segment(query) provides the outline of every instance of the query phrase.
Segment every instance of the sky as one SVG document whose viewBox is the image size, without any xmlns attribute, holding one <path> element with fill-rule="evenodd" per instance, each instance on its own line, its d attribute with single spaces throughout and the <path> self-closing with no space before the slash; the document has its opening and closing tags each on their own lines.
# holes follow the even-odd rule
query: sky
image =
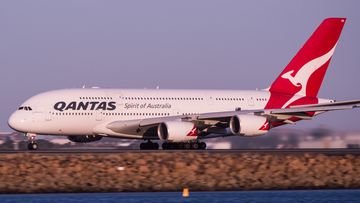
<svg viewBox="0 0 360 203">
<path fill-rule="evenodd" d="M 127 1 L 107 0 L 64 0 L 58 1 L 36 0 L 31 1 L 4 0 L 0 2 L 0 124 L 0 131 L 11 131 L 7 124 L 8 117 L 26 99 L 38 93 L 55 89 L 98 86 L 104 88 L 154 88 L 158 86 L 162 89 L 176 88 L 187 89 L 252 89 L 268 87 L 324 18 L 331 17 L 346 17 L 347 21 L 341 37 L 319 93 L 319 97 L 339 100 L 360 99 L 360 56 L 360 1 L 332 0 L 251 0 L 243 1 L 219 0 L 147 1 L 131 0 Z M 292 128 L 310 129 L 320 127 L 328 127 L 335 130 L 360 131 L 360 109 L 326 113 L 310 121 L 301 122 Z"/>
</svg>

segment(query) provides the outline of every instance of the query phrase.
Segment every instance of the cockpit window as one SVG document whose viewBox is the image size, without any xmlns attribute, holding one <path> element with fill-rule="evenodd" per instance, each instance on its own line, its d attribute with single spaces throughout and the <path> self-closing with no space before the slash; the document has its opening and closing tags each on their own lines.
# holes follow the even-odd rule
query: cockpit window
<svg viewBox="0 0 360 203">
<path fill-rule="evenodd" d="M 32 108 L 28 106 L 22 106 L 17 109 L 19 110 L 32 111 Z"/>
</svg>

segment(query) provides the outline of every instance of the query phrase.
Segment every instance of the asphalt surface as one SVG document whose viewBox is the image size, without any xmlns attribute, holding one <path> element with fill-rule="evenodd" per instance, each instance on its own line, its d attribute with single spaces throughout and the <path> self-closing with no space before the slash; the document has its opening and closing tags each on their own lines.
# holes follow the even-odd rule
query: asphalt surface
<svg viewBox="0 0 360 203">
<path fill-rule="evenodd" d="M 332 155 L 338 155 L 351 154 L 360 155 L 360 149 L 346 149 L 343 148 L 339 149 L 248 149 L 216 150 L 212 149 L 202 150 L 146 150 L 134 150 L 112 149 L 54 149 L 50 150 L 40 149 L 35 151 L 25 150 L 1 150 L 0 154 L 23 153 L 46 154 L 74 154 L 95 153 L 103 154 L 124 153 L 165 153 L 163 152 L 172 153 L 178 152 L 191 153 L 247 153 L 280 154 L 299 154 L 312 153 Z"/>
</svg>

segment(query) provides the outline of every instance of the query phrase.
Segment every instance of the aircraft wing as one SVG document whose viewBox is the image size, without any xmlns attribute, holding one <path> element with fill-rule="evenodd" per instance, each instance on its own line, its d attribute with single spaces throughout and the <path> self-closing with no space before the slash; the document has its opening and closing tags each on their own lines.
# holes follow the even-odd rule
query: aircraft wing
<svg viewBox="0 0 360 203">
<path fill-rule="evenodd" d="M 228 123 L 233 116 L 240 115 L 254 115 L 266 117 L 271 122 L 282 122 L 285 124 L 290 124 L 294 123 L 294 117 L 298 120 L 308 120 L 317 114 L 329 111 L 349 109 L 360 107 L 360 100 L 352 100 L 348 101 L 345 101 L 326 103 L 306 105 L 292 106 L 290 108 L 282 109 L 268 109 L 246 110 L 219 112 L 206 113 L 189 115 L 185 115 L 161 117 L 131 120 L 119 121 L 115 121 L 98 126 L 95 130 L 95 133 L 102 134 L 113 135 L 118 136 L 119 134 L 126 135 L 125 137 L 138 138 L 143 138 L 141 132 L 148 131 L 156 132 L 156 127 L 161 123 L 169 121 L 177 121 L 192 122 L 201 129 L 204 129 L 208 127 L 219 125 L 224 128 L 228 127 Z M 224 129 L 223 133 L 219 133 L 225 135 L 229 133 Z"/>
<path fill-rule="evenodd" d="M 263 109 L 255 110 L 235 111 L 223 112 L 211 113 L 207 113 L 199 115 L 198 119 L 202 120 L 209 119 L 225 119 L 231 117 L 235 115 L 244 114 L 251 114 L 268 117 L 272 122 L 274 119 L 281 120 L 287 120 L 284 118 L 291 117 L 296 117 L 302 119 L 310 119 L 314 115 L 310 112 L 316 112 L 321 113 L 329 111 L 340 110 L 350 109 L 355 108 L 360 108 L 360 100 L 348 100 L 350 101 L 345 101 L 326 103 L 306 105 L 291 106 L 290 108 L 282 109 Z"/>
</svg>

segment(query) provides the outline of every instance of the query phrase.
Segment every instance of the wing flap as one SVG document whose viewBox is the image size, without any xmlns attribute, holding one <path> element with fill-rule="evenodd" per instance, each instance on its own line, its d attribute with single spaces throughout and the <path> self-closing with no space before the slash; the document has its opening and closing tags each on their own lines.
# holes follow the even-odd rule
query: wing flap
<svg viewBox="0 0 360 203">
<path fill-rule="evenodd" d="M 264 111 L 265 113 L 272 114 L 293 114 L 305 112 L 329 111 L 338 110 L 350 109 L 360 107 L 356 105 L 335 105 L 333 106 L 318 106 L 312 107 L 300 107 L 294 108 L 296 107 L 284 109 L 276 109 L 268 111 Z"/>
</svg>

